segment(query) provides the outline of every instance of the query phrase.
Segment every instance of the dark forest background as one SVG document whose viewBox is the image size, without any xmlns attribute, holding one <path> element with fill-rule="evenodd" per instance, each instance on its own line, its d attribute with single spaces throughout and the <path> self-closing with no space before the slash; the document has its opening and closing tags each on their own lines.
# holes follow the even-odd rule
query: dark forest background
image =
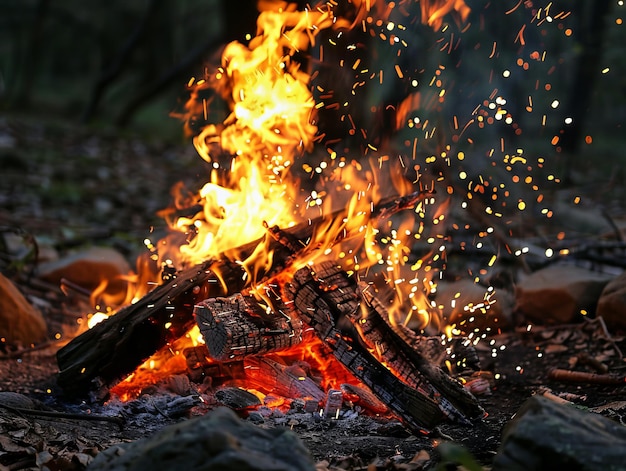
<svg viewBox="0 0 626 471">
<path fill-rule="evenodd" d="M 168 116 L 187 98 L 185 85 L 191 76 L 200 76 L 207 63 L 217 58 L 223 45 L 232 40 L 244 41 L 247 33 L 255 34 L 256 1 L 182 0 L 110 0 L 106 2 L 86 2 L 79 0 L 0 0 L 0 110 L 3 114 L 47 121 L 58 121 L 137 132 L 181 141 L 182 123 Z M 551 76 L 552 85 L 559 90 L 562 115 L 574 117 L 574 124 L 560 129 L 561 137 L 558 151 L 576 157 L 578 163 L 584 165 L 591 153 L 621 159 L 624 147 L 623 127 L 626 111 L 626 38 L 621 20 L 623 5 L 617 0 L 569 0 L 557 2 L 535 2 L 535 7 L 548 6 L 551 12 L 570 11 L 571 15 L 559 25 L 529 26 L 525 31 L 528 51 L 536 43 L 537 49 L 550 51 L 550 60 L 539 74 Z M 483 96 L 494 84 L 486 85 L 477 70 L 498 69 L 497 64 L 513 64 L 521 49 L 515 38 L 521 25 L 529 23 L 531 10 L 516 0 L 492 2 L 468 0 L 473 27 L 465 33 L 462 45 L 445 60 L 450 63 L 464 57 L 464 66 L 458 69 L 456 97 L 448 97 L 449 106 L 467 112 L 463 107 L 475 106 L 466 96 Z M 508 107 L 522 119 L 529 94 L 541 102 L 541 94 L 534 90 L 536 80 L 529 74 L 520 75 L 500 85 L 509 100 Z M 439 54 L 435 34 L 423 28 L 416 31 L 426 54 Z M 487 61 L 485 52 L 495 40 L 498 44 L 498 60 Z M 586 134 L 594 134 L 593 147 L 583 145 Z M 537 108 L 548 107 L 552 99 L 546 95 L 544 103 L 535 103 Z M 563 34 L 563 24 L 572 29 L 571 38 Z M 611 72 L 602 75 L 601 70 L 608 66 Z M 481 54 L 476 53 L 476 44 L 481 44 Z M 527 128 L 536 124 L 520 122 Z"/>
</svg>

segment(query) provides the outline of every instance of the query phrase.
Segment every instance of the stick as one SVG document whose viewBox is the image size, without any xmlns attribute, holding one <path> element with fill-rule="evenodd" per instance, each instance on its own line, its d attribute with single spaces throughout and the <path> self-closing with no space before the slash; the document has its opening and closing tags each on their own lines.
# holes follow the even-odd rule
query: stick
<svg viewBox="0 0 626 471">
<path fill-rule="evenodd" d="M 565 382 L 582 383 L 626 386 L 626 376 L 613 374 L 599 374 L 554 368 L 550 370 L 548 375 L 550 379 Z"/>
<path fill-rule="evenodd" d="M 584 352 L 577 355 L 577 358 L 580 363 L 584 365 L 591 366 L 597 373 L 604 374 L 608 373 L 609 369 L 607 365 L 601 362 L 587 353 Z"/>
<path fill-rule="evenodd" d="M 91 414 L 67 413 L 55 411 L 38 410 L 25 408 L 19 408 L 8 406 L 4 404 L 0 404 L 1 407 L 17 414 L 66 419 L 73 420 L 102 421 L 111 422 L 116 424 L 121 427 L 124 425 L 125 421 L 122 417 L 116 416 L 107 416 Z"/>
</svg>

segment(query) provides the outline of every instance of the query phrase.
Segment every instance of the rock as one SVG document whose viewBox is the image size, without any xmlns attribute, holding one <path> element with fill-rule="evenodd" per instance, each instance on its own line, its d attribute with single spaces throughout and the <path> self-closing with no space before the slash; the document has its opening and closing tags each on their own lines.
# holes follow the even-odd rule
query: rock
<svg viewBox="0 0 626 471">
<path fill-rule="evenodd" d="M 28 345 L 37 343 L 45 340 L 47 333 L 47 325 L 41 313 L 35 307 L 31 305 L 13 283 L 0 273 L 0 338 L 3 338 L 8 345 Z"/>
<path fill-rule="evenodd" d="M 39 401 L 30 398 L 20 393 L 9 391 L 0 391 L 0 413 L 6 409 L 20 409 L 43 410 L 49 409 Z"/>
<path fill-rule="evenodd" d="M 571 405 L 558 403 L 541 396 L 534 396 L 523 404 L 513 420 L 506 425 L 502 437 L 502 442 L 493 463 L 492 471 L 506 471 L 551 470 L 563 469 L 583 471 L 605 471 L 626 469 L 626 427 L 595 413 L 582 411 Z"/>
<path fill-rule="evenodd" d="M 600 235 L 608 233 L 614 233 L 614 228 L 606 218 L 599 215 L 598 208 L 591 205 L 587 206 L 570 204 L 572 195 L 568 192 L 565 192 L 555 201 L 553 209 L 555 216 L 551 222 L 557 227 L 561 227 L 565 230 L 574 231 L 579 234 L 584 233 L 591 235 Z"/>
<path fill-rule="evenodd" d="M 464 279 L 450 283 L 440 282 L 437 288 L 437 302 L 442 308 L 442 312 L 447 324 L 456 324 L 456 328 L 466 334 L 477 328 L 483 330 L 488 327 L 504 330 L 511 326 L 512 313 L 515 300 L 512 292 L 506 289 L 497 289 L 486 301 L 487 288 L 468 279 Z"/>
<path fill-rule="evenodd" d="M 542 324 L 555 324 L 572 322 L 583 310 L 589 313 L 595 312 L 596 306 L 602 290 L 610 280 L 611 276 L 568 265 L 554 265 L 535 272 L 519 281 L 516 287 L 516 303 L 515 311 L 522 314 L 525 319 Z"/>
<path fill-rule="evenodd" d="M 102 294 L 105 295 L 104 300 L 107 304 L 116 305 L 124 301 L 128 284 L 122 278 L 130 273 L 131 269 L 125 258 L 114 249 L 105 247 L 92 247 L 83 251 L 77 252 L 61 259 L 45 263 L 39 265 L 37 274 L 42 279 L 54 284 L 60 284 L 61 280 L 65 279 L 89 291 L 96 290 L 104 280 L 108 283 Z"/>
<path fill-rule="evenodd" d="M 626 329 L 626 271 L 609 282 L 602 291 L 600 298 L 598 302 L 596 314 L 602 317 L 609 328 L 624 330 Z"/>
<path fill-rule="evenodd" d="M 89 471 L 121 471 L 172 470 L 177 469 L 211 471 L 315 471 L 315 465 L 307 450 L 297 436 L 288 429 L 263 429 L 239 419 L 231 409 L 221 407 L 204 416 L 188 420 L 163 428 L 152 436 L 138 441 L 116 445 L 105 450 L 96 457 L 89 467 Z"/>
</svg>

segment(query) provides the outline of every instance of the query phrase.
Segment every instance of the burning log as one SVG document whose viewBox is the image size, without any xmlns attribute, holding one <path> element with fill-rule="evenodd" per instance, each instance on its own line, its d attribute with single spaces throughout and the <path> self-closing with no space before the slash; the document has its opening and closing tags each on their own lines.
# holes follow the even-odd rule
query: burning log
<svg viewBox="0 0 626 471">
<path fill-rule="evenodd" d="M 443 417 L 437 403 L 424 392 L 406 385 L 392 373 L 366 348 L 357 341 L 359 337 L 351 325 L 341 325 L 342 319 L 354 313 L 359 307 L 357 292 L 351 287 L 352 281 L 347 279 L 344 273 L 327 264 L 322 264 L 316 274 L 308 267 L 298 270 L 294 276 L 293 282 L 288 286 L 286 294 L 294 308 L 304 320 L 331 349 L 335 357 L 369 388 L 414 431 L 422 431 L 439 423 Z"/>
<path fill-rule="evenodd" d="M 186 268 L 170 277 L 136 303 L 123 308 L 115 314 L 74 339 L 56 353 L 59 367 L 58 383 L 68 395 L 83 396 L 90 393 L 93 399 L 100 400 L 106 397 L 109 388 L 131 373 L 142 363 L 157 351 L 186 333 L 194 324 L 193 310 L 196 303 L 204 299 L 228 296 L 241 291 L 246 283 L 242 266 L 231 261 L 225 256 L 218 261 L 210 260 L 198 265 Z M 316 229 L 326 221 L 342 217 L 343 211 L 339 211 L 328 216 L 305 222 L 284 230 L 268 227 L 268 232 L 273 239 L 268 242 L 268 250 L 275 250 L 272 266 L 264 273 L 259 273 L 259 279 L 280 271 L 291 261 L 295 250 L 306 247 Z M 434 193 L 430 188 L 404 196 L 384 200 L 372 210 L 372 216 L 383 220 L 398 211 L 412 207 Z M 250 256 L 263 239 L 259 239 L 234 249 L 243 258 Z"/>
<path fill-rule="evenodd" d="M 186 359 L 187 369 L 191 381 L 198 383 L 203 383 L 208 380 L 210 381 L 209 386 L 220 382 L 224 382 L 233 379 L 241 379 L 245 377 L 243 361 L 239 360 L 228 362 L 216 362 L 211 360 L 208 350 L 206 345 L 202 344 L 194 347 L 189 347 L 183 350 L 183 355 Z"/>
<path fill-rule="evenodd" d="M 244 361 L 246 376 L 257 388 L 270 391 L 273 393 L 289 398 L 299 398 L 312 399 L 319 402 L 323 400 L 326 395 L 314 381 L 306 375 L 303 369 L 298 367 L 298 365 L 287 366 L 279 362 L 267 357 L 255 356 L 249 356 Z"/>
<path fill-rule="evenodd" d="M 343 383 L 340 387 L 345 399 L 361 407 L 370 411 L 375 414 L 385 414 L 388 410 L 387 405 L 381 402 L 380 399 L 367 388 L 355 385 Z"/>
<path fill-rule="evenodd" d="M 452 418 L 463 420 L 484 416 L 484 412 L 474 397 L 457 382 L 410 347 L 385 319 L 387 313 L 372 295 L 363 296 L 364 291 L 357 288 L 356 283 L 332 262 L 325 262 L 317 266 L 316 270 L 306 267 L 297 271 L 287 293 L 297 311 L 333 351 L 336 358 L 375 393 L 414 430 L 432 426 L 440 421 L 442 412 Z M 361 298 L 367 302 L 366 314 L 359 314 L 361 307 Z"/>
<path fill-rule="evenodd" d="M 108 389 L 133 371 L 139 365 L 167 343 L 185 334 L 193 325 L 193 307 L 198 296 L 216 295 L 223 294 L 223 288 L 218 282 L 215 272 L 216 262 L 207 262 L 182 272 L 176 277 L 157 287 L 137 302 L 122 309 L 116 314 L 83 333 L 57 352 L 59 368 L 58 384 L 70 395 L 82 395 L 92 392 L 92 399 L 101 400 L 108 394 Z M 219 262 L 221 277 L 226 276 L 231 287 L 243 287 L 241 268 L 231 263 Z"/>
<path fill-rule="evenodd" d="M 252 296 L 245 296 L 239 293 L 227 298 L 214 298 L 208 299 L 196 305 L 194 311 L 196 320 L 205 339 L 211 358 L 219 361 L 226 360 L 232 360 L 252 354 L 261 354 L 291 347 L 301 342 L 302 324 L 298 319 L 292 319 L 285 315 L 277 315 L 270 311 L 262 309 L 259 304 Z"/>
<path fill-rule="evenodd" d="M 366 303 L 363 309 L 358 309 L 349 316 L 354 325 L 358 326 L 364 340 L 369 349 L 377 352 L 383 361 L 403 379 L 408 384 L 416 388 L 422 388 L 439 397 L 440 406 L 449 417 L 459 419 L 480 417 L 485 414 L 473 395 L 418 350 L 410 347 L 412 345 L 425 345 L 417 341 L 418 337 L 414 332 L 400 326 L 392 326 L 389 314 L 383 304 L 368 291 L 369 285 L 359 283 L 359 292 Z"/>
</svg>

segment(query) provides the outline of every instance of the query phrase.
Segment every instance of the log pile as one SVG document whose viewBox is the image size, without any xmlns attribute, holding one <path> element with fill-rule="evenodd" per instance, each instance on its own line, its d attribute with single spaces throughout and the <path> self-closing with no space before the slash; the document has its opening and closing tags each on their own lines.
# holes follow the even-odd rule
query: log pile
<svg viewBox="0 0 626 471">
<path fill-rule="evenodd" d="M 185 349 L 190 379 L 200 382 L 217 378 L 244 378 L 252 384 L 259 383 L 285 397 L 304 397 L 320 404 L 326 397 L 326 409 L 335 410 L 341 405 L 342 390 L 323 391 L 299 366 L 288 366 L 272 356 L 272 352 L 288 349 L 302 342 L 305 331 L 312 331 L 323 343 L 327 352 L 349 371 L 350 375 L 371 390 L 379 401 L 394 412 L 413 431 L 429 430 L 446 418 L 463 422 L 482 417 L 484 412 L 474 397 L 442 369 L 426 346 L 411 330 L 390 324 L 388 313 L 365 284 L 359 284 L 334 262 L 323 262 L 297 270 L 289 282 L 281 281 L 272 295 L 261 298 L 245 284 L 246 277 L 241 266 L 225 257 L 182 270 L 139 300 L 73 340 L 57 353 L 60 372 L 57 380 L 68 395 L 81 396 L 90 395 L 93 400 L 102 400 L 112 387 L 158 350 L 185 333 L 197 322 L 207 344 Z M 280 273 L 306 250 L 312 250 L 309 242 L 321 219 L 284 230 L 269 227 L 265 245 L 274 252 L 273 265 L 260 275 L 266 280 Z M 428 195 L 427 191 L 384 202 L 373 212 L 381 220 L 397 211 L 414 205 Z M 259 240 L 239 249 L 239 254 L 251 254 Z M 356 385 L 346 385 L 345 389 L 352 393 L 364 389 Z"/>
</svg>

